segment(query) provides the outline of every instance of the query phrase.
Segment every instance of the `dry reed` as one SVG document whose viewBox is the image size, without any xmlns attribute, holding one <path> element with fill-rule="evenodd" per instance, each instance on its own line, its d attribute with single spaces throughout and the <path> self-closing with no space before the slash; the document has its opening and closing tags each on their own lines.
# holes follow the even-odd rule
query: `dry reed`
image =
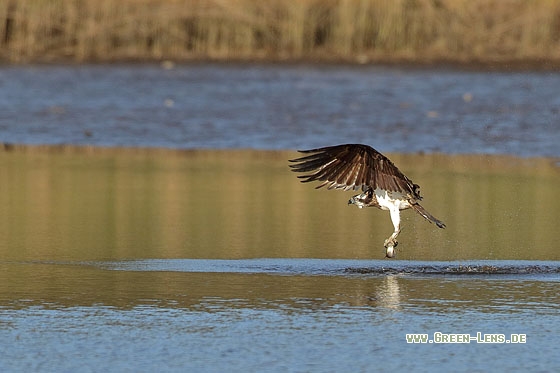
<svg viewBox="0 0 560 373">
<path fill-rule="evenodd" d="M 7 62 L 68 61 L 158 60 L 163 59 L 187 60 L 200 59 L 225 60 L 287 60 L 310 59 L 332 61 L 478 61 L 482 62 L 511 61 L 560 60 L 560 1 L 551 0 L 234 0 L 0 0 L 0 59 Z"/>
</svg>

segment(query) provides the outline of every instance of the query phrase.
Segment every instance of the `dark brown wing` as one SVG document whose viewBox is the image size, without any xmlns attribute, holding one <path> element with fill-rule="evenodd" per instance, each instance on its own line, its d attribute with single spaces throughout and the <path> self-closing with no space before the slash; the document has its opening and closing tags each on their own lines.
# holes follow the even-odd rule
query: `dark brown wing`
<svg viewBox="0 0 560 373">
<path fill-rule="evenodd" d="M 386 157 L 368 145 L 355 144 L 340 145 L 301 151 L 300 152 L 308 155 L 289 161 L 296 163 L 289 166 L 296 172 L 312 172 L 306 175 L 298 176 L 302 182 L 323 181 L 323 183 L 316 187 L 318 189 L 326 185 L 328 189 L 356 190 L 361 188 L 363 190 L 380 188 L 385 190 L 407 194 L 416 199 L 421 199 L 418 185 L 414 184 Z"/>
</svg>

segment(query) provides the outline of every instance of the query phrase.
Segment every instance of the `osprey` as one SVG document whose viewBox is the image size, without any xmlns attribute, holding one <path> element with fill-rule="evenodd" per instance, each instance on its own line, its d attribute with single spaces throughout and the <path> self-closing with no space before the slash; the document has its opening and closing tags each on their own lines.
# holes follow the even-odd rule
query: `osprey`
<svg viewBox="0 0 560 373">
<path fill-rule="evenodd" d="M 440 228 L 445 228 L 445 224 L 426 211 L 419 203 L 421 199 L 419 185 L 415 184 L 396 167 L 388 158 L 369 146 L 360 144 L 345 144 L 308 150 L 298 151 L 308 155 L 289 161 L 296 163 L 290 166 L 294 172 L 312 172 L 306 175 L 297 176 L 302 182 L 323 181 L 316 189 L 327 186 L 327 189 L 352 190 L 361 189 L 362 193 L 353 196 L 347 203 L 355 205 L 359 208 L 370 207 L 376 207 L 383 210 L 389 210 L 394 229 L 393 233 L 384 243 L 386 250 L 386 257 L 391 258 L 395 255 L 395 248 L 398 243 L 396 239 L 400 232 L 400 211 L 411 208 L 430 222 L 435 224 Z"/>
</svg>

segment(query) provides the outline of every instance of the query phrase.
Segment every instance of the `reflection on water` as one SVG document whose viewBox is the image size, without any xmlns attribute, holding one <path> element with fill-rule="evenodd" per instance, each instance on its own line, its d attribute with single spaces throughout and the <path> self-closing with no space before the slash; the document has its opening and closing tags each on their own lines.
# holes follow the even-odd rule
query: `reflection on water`
<svg viewBox="0 0 560 373">
<path fill-rule="evenodd" d="M 7 259 L 40 259 L 209 258 L 302 257 L 327 258 L 383 258 L 383 239 L 393 230 L 388 213 L 375 209 L 360 210 L 346 204 L 350 192 L 317 190 L 298 182 L 287 166 L 287 159 L 294 156 L 291 152 L 229 151 L 84 150 L 44 151 L 34 150 L 0 153 L 0 202 L 4 209 L 0 221 L 0 253 Z M 394 162 L 422 188 L 425 207 L 447 224 L 447 229 L 439 230 L 409 210 L 404 212 L 398 258 L 420 260 L 508 259 L 560 260 L 556 232 L 560 201 L 554 197 L 560 180 L 560 170 L 548 159 L 518 159 L 507 157 L 425 155 L 392 155 Z"/>
<path fill-rule="evenodd" d="M 283 371 L 297 368 L 306 371 L 366 371 L 381 359 L 387 369 L 412 368 L 438 362 L 439 367 L 456 369 L 458 365 L 481 371 L 483 367 L 534 368 L 545 371 L 554 370 L 560 362 L 554 348 L 559 343 L 558 314 L 558 277 L 481 275 L 463 277 L 436 275 L 355 274 L 343 271 L 343 266 L 362 267 L 370 261 L 317 260 L 310 263 L 303 260 L 232 261 L 215 263 L 222 269 L 229 265 L 229 272 L 221 272 L 213 266 L 214 260 L 193 262 L 171 259 L 166 261 L 82 262 L 4 262 L 0 264 L 0 334 L 4 352 L 0 367 L 5 371 L 36 370 L 73 370 L 77 365 L 111 371 L 164 369 L 168 371 L 205 370 L 211 364 L 213 370 L 243 371 L 252 370 Z M 427 333 L 431 336 L 436 332 L 471 334 L 481 333 L 526 334 L 528 343 L 523 345 L 481 345 L 474 342 L 468 345 L 406 345 L 406 333 Z M 274 273 L 273 268 L 283 268 L 282 273 Z M 307 267 L 311 274 L 298 273 Z M 248 266 L 261 272 L 247 272 Z"/>
<path fill-rule="evenodd" d="M 395 275 L 390 275 L 385 277 L 382 285 L 377 289 L 376 294 L 377 304 L 383 307 L 397 310 L 401 309 L 402 300 L 400 296 L 399 283 L 398 279 Z"/>
<path fill-rule="evenodd" d="M 147 305 L 209 312 L 229 308 L 262 308 L 300 311 L 364 306 L 371 309 L 404 310 L 422 313 L 445 313 L 463 311 L 492 312 L 498 308 L 507 313 L 527 312 L 531 310 L 547 314 L 556 314 L 560 296 L 556 290 L 560 269 L 558 262 L 554 262 L 554 270 L 548 274 L 479 275 L 464 277 L 438 275 L 402 274 L 358 274 L 348 269 L 365 265 L 368 261 L 317 260 L 310 263 L 304 261 L 270 259 L 266 261 L 217 261 L 216 266 L 226 271 L 216 269 L 213 260 L 192 263 L 175 260 L 130 262 L 71 262 L 67 263 L 15 262 L 1 264 L 0 305 L 16 308 L 26 308 L 32 306 L 46 306 L 50 308 L 71 307 L 84 307 L 100 305 L 126 309 Z M 382 266 L 381 262 L 374 262 L 373 267 Z"/>
</svg>

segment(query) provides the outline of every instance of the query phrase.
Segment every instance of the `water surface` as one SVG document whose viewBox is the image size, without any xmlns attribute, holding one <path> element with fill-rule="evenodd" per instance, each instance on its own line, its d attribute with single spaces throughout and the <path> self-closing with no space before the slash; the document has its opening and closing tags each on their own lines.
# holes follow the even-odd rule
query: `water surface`
<svg viewBox="0 0 560 373">
<path fill-rule="evenodd" d="M 298 155 L 290 151 L 165 151 L 68 148 L 54 151 L 34 149 L 0 153 L 1 189 L 0 199 L 4 212 L 0 218 L 0 234 L 4 239 L 0 251 L 5 259 L 22 260 L 79 260 L 153 258 L 205 258 L 228 259 L 253 258 L 302 258 L 381 259 L 384 255 L 383 242 L 394 230 L 388 213 L 374 208 L 361 210 L 346 204 L 353 192 L 315 190 L 312 185 L 299 183 L 294 172 L 290 172 L 287 160 Z M 553 160 L 542 158 L 519 159 L 506 157 L 423 155 L 391 155 L 391 159 L 413 180 L 421 186 L 425 208 L 448 225 L 446 229 L 438 229 L 410 210 L 404 211 L 398 258 L 418 260 L 473 260 L 483 259 L 560 260 L 556 234 L 560 202 L 551 196 L 556 193 L 560 180 L 559 168 Z"/>
<path fill-rule="evenodd" d="M 222 261 L 164 260 L 74 263 L 1 263 L 0 316 L 3 356 L 0 366 L 5 371 L 33 370 L 37 371 L 70 370 L 87 367 L 94 371 L 151 370 L 243 371 L 252 370 L 283 371 L 370 371 L 379 364 L 382 371 L 428 367 L 461 371 L 481 371 L 488 368 L 505 369 L 555 370 L 560 364 L 555 346 L 558 342 L 558 285 L 560 264 L 547 262 L 544 273 L 499 275 L 485 274 L 466 275 L 357 273 L 353 269 L 380 269 L 386 262 L 288 259 Z M 472 334 L 526 334 L 525 344 L 406 344 L 406 333 L 427 333 L 432 339 L 435 332 Z M 520 269 L 544 264 L 532 263 L 507 264 Z M 485 266 L 500 267 L 500 262 L 485 262 Z M 444 263 L 449 268 L 459 268 L 457 263 Z M 409 269 L 416 263 L 407 263 Z"/>
<path fill-rule="evenodd" d="M 178 66 L 170 70 L 153 65 L 0 67 L 0 142 L 6 144 L 83 145 L 51 148 L 4 145 L 0 157 L 0 371 L 240 371 L 349 371 L 442 370 L 450 371 L 558 371 L 560 250 L 557 235 L 560 143 L 558 73 L 464 71 L 378 67 L 213 64 Z M 286 164 L 297 153 L 281 149 L 307 148 L 347 142 L 366 142 L 387 154 L 422 190 L 425 208 L 448 225 L 441 231 L 410 211 L 404 212 L 397 259 L 384 260 L 383 240 L 393 231 L 388 212 L 345 205 L 351 193 L 317 190 L 299 183 Z M 526 335 L 527 343 L 406 344 L 406 333 L 424 333 L 433 339 L 434 333 Z M 107 146 L 159 148 L 114 149 Z"/>
<path fill-rule="evenodd" d="M 133 146 L 179 148 L 238 148 L 283 149 L 309 148 L 342 143 L 368 143 L 383 152 L 426 152 L 508 154 L 524 156 L 560 156 L 560 95 L 560 72 L 487 72 L 369 66 L 261 65 L 257 64 L 235 65 L 180 65 L 169 71 L 155 65 L 135 65 L 26 66 L 0 68 L 0 142 L 33 144 L 85 144 L 101 146 Z"/>
<path fill-rule="evenodd" d="M 350 192 L 314 190 L 310 185 L 300 184 L 286 165 L 293 151 L 175 151 L 134 149 L 18 148 L 0 153 L 0 202 L 4 208 L 0 224 L 0 342 L 2 371 L 244 371 L 389 371 L 418 368 L 463 371 L 516 369 L 550 371 L 558 369 L 560 266 L 556 230 L 559 206 L 554 196 L 560 177 L 556 163 L 552 159 L 474 156 L 390 155 L 393 160 L 423 188 L 426 208 L 447 223 L 448 228 L 441 231 L 410 211 L 406 211 L 397 260 L 384 260 L 383 239 L 393 231 L 388 213 L 376 210 L 361 210 L 345 205 Z M 406 334 L 421 333 L 433 338 L 436 332 L 442 333 L 524 335 L 527 343 L 407 344 Z"/>
</svg>

